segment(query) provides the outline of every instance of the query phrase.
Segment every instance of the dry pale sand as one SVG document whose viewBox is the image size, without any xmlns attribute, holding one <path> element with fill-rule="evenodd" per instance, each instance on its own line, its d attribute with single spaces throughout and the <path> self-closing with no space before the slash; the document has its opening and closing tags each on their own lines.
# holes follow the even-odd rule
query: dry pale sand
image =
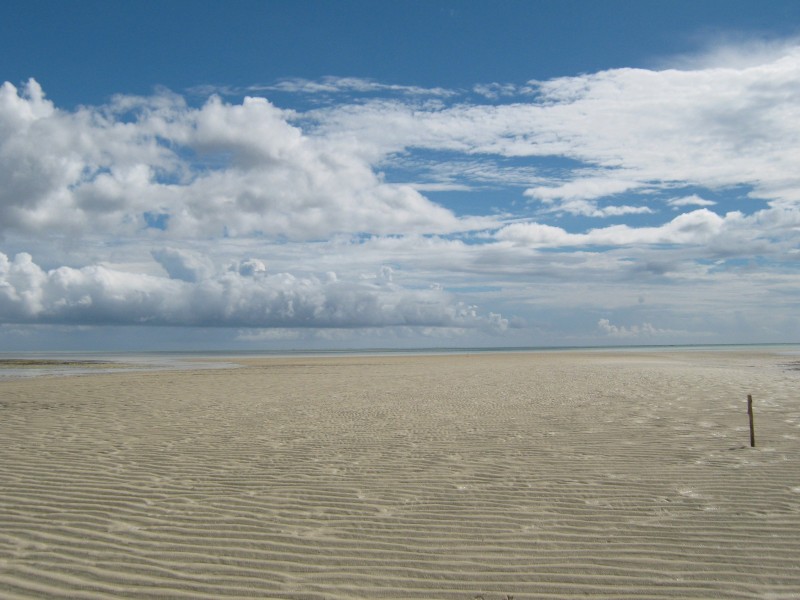
<svg viewBox="0 0 800 600">
<path fill-rule="evenodd" d="M 4 598 L 436 598 L 500 600 L 534 598 L 800 598 L 800 374 L 785 356 L 736 353 L 568 353 L 454 356 L 258 359 L 234 370 L 113 373 L 0 381 L 0 596 Z M 746 394 L 755 397 L 757 448 L 749 448 Z"/>
</svg>

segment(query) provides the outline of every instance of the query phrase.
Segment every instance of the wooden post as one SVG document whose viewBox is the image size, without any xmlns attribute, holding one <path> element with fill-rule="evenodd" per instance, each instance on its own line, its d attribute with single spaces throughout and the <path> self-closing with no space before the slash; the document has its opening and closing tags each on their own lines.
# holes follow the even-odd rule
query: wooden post
<svg viewBox="0 0 800 600">
<path fill-rule="evenodd" d="M 752 395 L 747 395 L 748 405 L 748 410 L 750 433 L 750 446 L 755 448 L 754 423 L 753 404 Z"/>
</svg>

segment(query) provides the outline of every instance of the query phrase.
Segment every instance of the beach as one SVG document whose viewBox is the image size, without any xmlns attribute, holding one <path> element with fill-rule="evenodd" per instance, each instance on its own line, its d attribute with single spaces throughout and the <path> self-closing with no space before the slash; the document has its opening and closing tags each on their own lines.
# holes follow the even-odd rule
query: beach
<svg viewBox="0 0 800 600">
<path fill-rule="evenodd" d="M 800 597 L 800 357 L 765 351 L 587 351 L 443 355 L 225 358 L 239 368 L 96 372 L 0 381 L 0 598 L 129 598 L 421 599 L 496 600 L 546 598 L 742 598 L 787 599 Z M 754 400 L 756 447 L 750 448 L 746 395 Z"/>
</svg>

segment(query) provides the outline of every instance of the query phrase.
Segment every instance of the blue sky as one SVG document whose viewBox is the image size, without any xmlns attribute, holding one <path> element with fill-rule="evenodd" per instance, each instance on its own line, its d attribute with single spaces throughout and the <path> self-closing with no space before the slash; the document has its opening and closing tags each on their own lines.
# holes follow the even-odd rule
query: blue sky
<svg viewBox="0 0 800 600">
<path fill-rule="evenodd" d="M 235 349 L 796 342 L 798 338 L 800 158 L 800 4 L 793 2 L 27 2 L 5 2 L 0 11 L 0 200 L 0 349 Z"/>
</svg>

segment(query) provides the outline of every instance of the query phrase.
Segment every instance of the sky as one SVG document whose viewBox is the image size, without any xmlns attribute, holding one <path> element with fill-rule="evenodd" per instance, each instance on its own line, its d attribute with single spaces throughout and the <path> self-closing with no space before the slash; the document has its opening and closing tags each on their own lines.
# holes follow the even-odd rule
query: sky
<svg viewBox="0 0 800 600">
<path fill-rule="evenodd" d="M 0 351 L 97 350 L 240 350 L 798 343 L 800 333 L 800 4 L 794 1 L 396 1 L 8 1 L 0 5 L 0 253 Z"/>
</svg>

